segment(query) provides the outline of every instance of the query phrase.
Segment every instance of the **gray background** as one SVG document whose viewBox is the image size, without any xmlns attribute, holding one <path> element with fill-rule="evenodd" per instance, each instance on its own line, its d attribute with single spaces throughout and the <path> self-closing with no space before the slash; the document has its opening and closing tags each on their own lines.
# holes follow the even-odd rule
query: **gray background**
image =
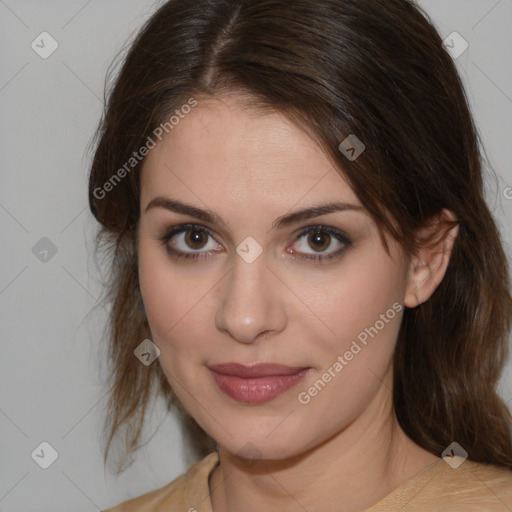
<svg viewBox="0 0 512 512">
<path fill-rule="evenodd" d="M 0 224 L 3 232 L 0 272 L 0 311 L 3 330 L 3 352 L 0 361 L 0 511 L 95 511 L 164 485 L 183 472 L 189 463 L 175 418 L 166 416 L 157 406 L 145 436 L 154 435 L 131 468 L 118 478 L 104 470 L 100 442 L 106 392 L 100 372 L 105 344 L 100 333 L 107 314 L 103 309 L 90 315 L 102 287 L 91 250 L 95 226 L 87 207 L 87 172 L 90 156 L 86 150 L 101 114 L 104 78 L 108 66 L 121 47 L 155 8 L 155 0 L 0 0 L 1 73 L 0 78 L 1 150 Z M 509 256 L 512 237 L 512 198 L 512 164 L 512 65 L 512 0 L 423 0 L 419 3 L 430 13 L 443 39 L 456 30 L 469 42 L 469 49 L 456 60 L 464 81 L 489 158 L 498 178 L 488 178 L 487 199 L 500 224 Z M 58 452 L 58 459 L 46 470 L 39 467 L 30 455 L 45 440 Z M 60 46 L 51 56 L 43 60 L 30 45 L 44 31 L 50 33 Z M 500 385 L 500 394 L 512 406 L 512 368 L 510 361 Z M 40 248 L 56 248 L 41 261 Z"/>
</svg>

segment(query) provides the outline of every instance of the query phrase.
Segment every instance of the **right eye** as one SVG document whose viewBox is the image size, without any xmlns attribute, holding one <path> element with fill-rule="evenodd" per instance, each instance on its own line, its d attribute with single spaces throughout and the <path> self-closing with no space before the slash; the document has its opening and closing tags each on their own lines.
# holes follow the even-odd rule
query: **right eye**
<svg viewBox="0 0 512 512">
<path fill-rule="evenodd" d="M 174 226 L 159 238 L 170 254 L 175 258 L 203 259 L 211 256 L 212 252 L 218 252 L 221 247 L 219 244 L 215 243 L 212 233 L 204 226 L 193 224 L 183 224 Z"/>
</svg>

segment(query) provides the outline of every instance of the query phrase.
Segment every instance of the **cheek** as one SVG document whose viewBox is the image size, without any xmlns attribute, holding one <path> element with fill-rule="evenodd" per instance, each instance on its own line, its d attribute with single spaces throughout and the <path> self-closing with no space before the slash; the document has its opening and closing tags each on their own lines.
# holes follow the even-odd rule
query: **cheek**
<svg viewBox="0 0 512 512">
<path fill-rule="evenodd" d="M 343 318 L 347 318 L 352 326 L 360 331 L 373 325 L 397 302 L 403 300 L 401 291 L 403 287 L 398 270 L 394 265 L 379 264 L 362 265 L 352 273 L 347 282 L 345 295 L 340 300 L 344 313 Z"/>
<path fill-rule="evenodd" d="M 208 303 L 207 296 L 213 285 L 202 275 L 192 269 L 183 269 L 170 262 L 168 255 L 162 248 L 155 248 L 143 241 L 139 247 L 139 283 L 146 313 L 153 337 L 153 342 L 162 350 L 162 360 L 166 361 L 166 355 L 172 351 L 189 350 L 192 344 L 197 344 L 197 340 L 205 339 L 200 333 L 205 329 L 207 315 L 204 309 Z"/>
<path fill-rule="evenodd" d="M 165 251 L 151 247 L 149 243 L 142 241 L 139 247 L 139 259 L 138 263 L 139 273 L 139 283 L 146 313 L 156 344 L 161 345 L 163 340 L 167 338 L 179 320 L 186 313 L 184 306 L 188 301 L 187 296 L 190 292 L 190 287 L 182 287 L 179 275 L 172 271 L 172 267 L 162 255 Z"/>
<path fill-rule="evenodd" d="M 381 367 L 387 363 L 393 352 L 400 321 L 405 286 L 402 266 L 396 258 L 391 259 L 384 251 L 370 250 L 354 255 L 341 266 L 336 278 L 322 283 L 323 287 L 315 286 L 312 279 L 302 283 L 306 292 L 308 288 L 314 303 L 312 307 L 324 325 L 322 337 L 314 336 L 313 324 L 309 325 L 310 336 L 317 340 L 315 344 L 316 350 L 323 352 L 323 363 L 327 365 L 334 363 L 338 355 L 343 356 L 347 351 L 351 367 L 374 365 Z"/>
<path fill-rule="evenodd" d="M 338 430 L 340 423 L 349 422 L 365 408 L 382 386 L 391 364 L 403 309 L 401 298 L 403 283 L 401 267 L 380 253 L 368 256 L 366 252 L 347 264 L 346 270 L 341 270 L 336 280 L 331 281 L 328 287 L 323 290 L 323 295 L 329 296 L 329 301 L 318 301 L 327 306 L 322 311 L 321 317 L 330 330 L 322 328 L 323 336 L 316 335 L 313 323 L 301 327 L 308 332 L 310 355 L 318 364 L 314 376 L 297 389 L 297 401 L 314 416 L 325 418 L 325 410 L 331 410 L 330 418 L 322 427 L 334 432 Z M 339 408 L 333 408 L 333 404 L 339 404 Z M 316 294 L 322 293 L 318 288 Z"/>
<path fill-rule="evenodd" d="M 168 307 L 168 300 L 171 298 L 167 296 L 165 283 L 161 281 L 165 280 L 165 275 L 162 275 L 160 268 L 151 251 L 146 249 L 145 244 L 139 246 L 138 270 L 139 278 L 139 284 L 144 305 L 147 317 L 153 333 L 155 336 L 155 327 L 158 332 L 163 329 L 164 312 Z"/>
</svg>

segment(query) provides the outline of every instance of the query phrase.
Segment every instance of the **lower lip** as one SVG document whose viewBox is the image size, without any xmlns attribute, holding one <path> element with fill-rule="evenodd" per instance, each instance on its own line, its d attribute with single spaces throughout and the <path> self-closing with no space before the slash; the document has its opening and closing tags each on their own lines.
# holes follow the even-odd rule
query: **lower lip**
<svg viewBox="0 0 512 512">
<path fill-rule="evenodd" d="M 239 402 L 248 403 L 261 403 L 269 401 L 290 389 L 299 383 L 304 377 L 309 369 L 307 368 L 295 374 L 289 375 L 284 375 L 270 376 L 255 378 L 242 378 L 230 375 L 223 374 L 210 370 L 216 383 L 220 390 L 233 399 Z"/>
</svg>

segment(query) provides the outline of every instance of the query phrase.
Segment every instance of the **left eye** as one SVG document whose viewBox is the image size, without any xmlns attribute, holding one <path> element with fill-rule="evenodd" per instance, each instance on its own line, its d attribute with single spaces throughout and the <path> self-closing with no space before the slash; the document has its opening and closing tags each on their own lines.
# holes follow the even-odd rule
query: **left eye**
<svg viewBox="0 0 512 512">
<path fill-rule="evenodd" d="M 297 239 L 299 242 L 294 244 L 288 252 L 294 254 L 299 253 L 301 258 L 310 259 L 326 259 L 338 256 L 341 253 L 350 245 L 350 241 L 344 233 L 336 229 L 323 226 L 310 226 L 300 233 Z M 338 250 L 334 250 L 328 251 L 329 248 L 334 249 L 338 246 Z M 311 248 L 312 252 L 306 250 Z"/>
</svg>

